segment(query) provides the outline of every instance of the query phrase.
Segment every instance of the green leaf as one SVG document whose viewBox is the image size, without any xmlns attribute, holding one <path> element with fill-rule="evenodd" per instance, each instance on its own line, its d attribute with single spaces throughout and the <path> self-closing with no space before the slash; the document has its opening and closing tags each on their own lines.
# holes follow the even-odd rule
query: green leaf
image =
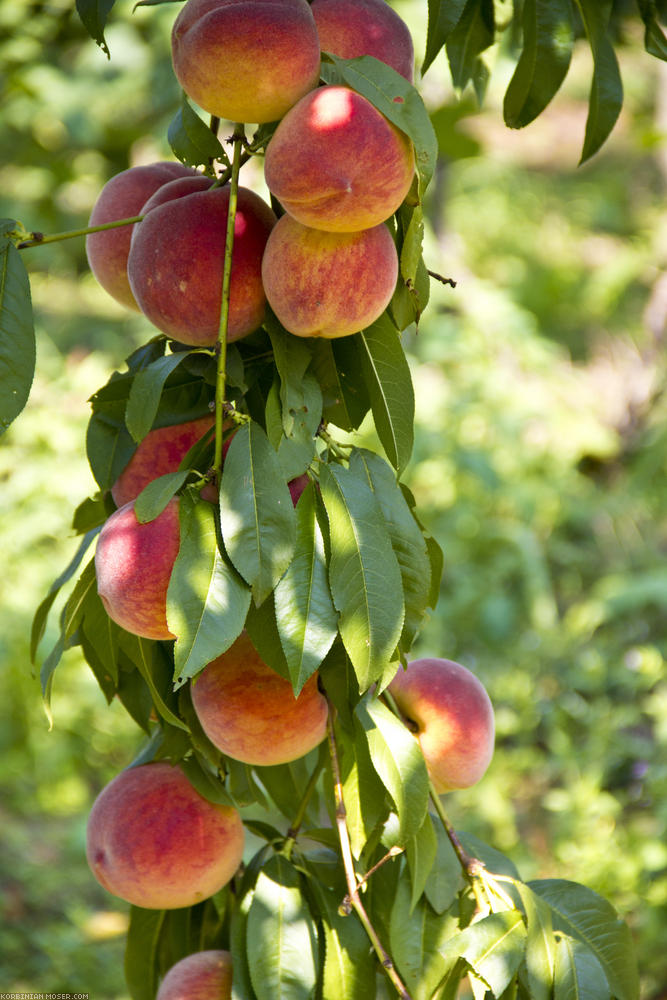
<svg viewBox="0 0 667 1000">
<path fill-rule="evenodd" d="M 272 590 L 289 565 L 293 556 L 296 525 L 295 513 L 290 493 L 281 471 L 278 458 L 265 433 L 257 423 L 250 421 L 242 426 L 235 434 L 225 459 L 220 488 L 220 509 L 221 529 L 226 550 L 233 565 L 252 588 L 255 601 L 259 605 Z"/>
<path fill-rule="evenodd" d="M 165 910 L 148 910 L 132 905 L 130 909 L 130 921 L 126 940 L 124 968 L 126 983 L 133 1000 L 153 1000 L 157 988 L 158 972 L 158 946 L 166 915 Z"/>
<path fill-rule="evenodd" d="M 0 433 L 3 433 L 25 406 L 31 389 L 35 371 L 36 351 L 29 280 L 21 255 L 12 243 L 7 243 L 0 251 Z"/>
<path fill-rule="evenodd" d="M 415 407 L 413 386 L 410 371 L 398 333 L 387 315 L 383 314 L 375 323 L 354 337 L 358 350 L 361 367 L 367 387 L 377 433 L 389 460 L 399 472 L 407 465 L 412 452 L 414 433 L 413 427 Z"/>
<path fill-rule="evenodd" d="M 594 953 L 605 973 L 613 996 L 620 1000 L 637 1000 L 639 993 L 639 980 L 633 940 L 628 926 L 620 919 L 611 904 L 588 887 L 566 880 L 549 879 L 528 882 L 529 887 L 549 904 L 552 910 L 552 919 L 554 928 L 582 941 Z"/>
<path fill-rule="evenodd" d="M 611 132 L 620 113 L 623 101 L 623 90 L 619 67 L 612 43 L 607 32 L 612 8 L 612 0 L 576 0 L 579 7 L 593 55 L 594 67 L 593 77 L 589 99 L 589 107 L 584 144 L 580 162 L 584 162 L 597 152 Z"/>
<path fill-rule="evenodd" d="M 157 413 L 164 384 L 173 371 L 189 356 L 185 351 L 160 357 L 139 371 L 132 382 L 127 401 L 125 420 L 127 427 L 135 442 L 141 441 L 152 428 Z"/>
<path fill-rule="evenodd" d="M 441 0 L 428 0 L 428 28 L 425 55 L 421 70 L 422 74 L 425 73 L 447 41 L 451 33 L 460 19 L 466 4 L 466 0 L 450 0 L 446 3 Z"/>
<path fill-rule="evenodd" d="M 87 640 L 88 645 L 94 647 L 99 666 L 102 670 L 103 674 L 96 673 L 97 679 L 105 693 L 109 686 L 110 681 L 116 689 L 118 682 L 118 668 L 117 655 L 119 640 L 122 630 L 108 615 L 96 590 L 92 589 L 88 594 L 83 609 L 83 615 L 80 627 L 83 639 Z"/>
<path fill-rule="evenodd" d="M 228 164 L 229 160 L 221 143 L 214 133 L 192 108 L 183 93 L 180 108 L 168 126 L 167 137 L 172 150 L 177 159 L 190 166 L 208 166 L 211 160 L 218 159 Z"/>
<path fill-rule="evenodd" d="M 370 401 L 365 383 L 360 373 L 356 346 L 353 337 L 345 337 L 333 341 L 321 338 L 316 340 L 313 349 L 313 362 L 312 369 L 320 385 L 323 397 L 323 415 L 326 420 L 347 431 L 358 428 L 370 407 Z"/>
<path fill-rule="evenodd" d="M 104 35 L 107 18 L 114 4 L 114 0 L 76 0 L 76 8 L 80 18 L 89 34 L 110 59 L 110 53 Z"/>
<path fill-rule="evenodd" d="M 435 831 L 437 844 L 435 861 L 424 889 L 425 896 L 436 913 L 442 914 L 450 907 L 462 885 L 462 873 L 460 863 L 455 853 L 450 840 L 441 822 L 437 821 L 435 825 Z"/>
<path fill-rule="evenodd" d="M 458 830 L 457 835 L 468 856 L 481 860 L 491 873 L 505 875 L 516 880 L 520 880 L 520 875 L 512 860 L 496 849 L 486 844 L 474 835 L 466 831 Z"/>
<path fill-rule="evenodd" d="M 266 766 L 258 766 L 254 768 L 258 779 L 280 811 L 287 819 L 292 820 L 298 803 L 303 795 L 303 791 L 307 784 L 320 751 L 314 750 L 306 756 L 285 764 Z"/>
<path fill-rule="evenodd" d="M 322 532 L 318 522 L 315 488 L 311 483 L 301 495 L 296 508 L 296 533 L 295 556 L 285 574 L 275 588 L 275 605 L 277 625 L 295 695 L 299 694 L 304 684 L 319 666 L 328 652 L 337 634 L 337 615 L 334 608 L 329 587 Z"/>
<path fill-rule="evenodd" d="M 457 929 L 457 920 L 454 907 L 442 916 L 436 915 L 422 898 L 414 908 L 411 904 L 412 889 L 405 868 L 398 883 L 391 911 L 390 926 L 390 953 L 395 961 L 413 1000 L 429 1000 L 443 978 L 456 963 L 456 957 L 444 957 L 441 951 Z"/>
<path fill-rule="evenodd" d="M 374 1000 L 376 993 L 376 961 L 368 937 L 360 922 L 353 917 L 341 916 L 338 910 L 340 899 L 336 893 L 326 889 L 319 882 L 312 882 L 312 888 L 321 914 L 325 951 L 322 975 L 322 1000 Z"/>
<path fill-rule="evenodd" d="M 294 414 L 304 406 L 305 402 L 303 380 L 312 357 L 308 344 L 285 331 L 273 314 L 269 313 L 264 325 L 268 331 L 273 350 L 274 359 L 280 380 L 280 395 L 282 407 L 284 434 L 291 435 L 294 424 Z"/>
<path fill-rule="evenodd" d="M 488 81 L 488 71 L 479 54 L 493 44 L 495 36 L 495 25 L 493 0 L 468 0 L 464 10 L 448 38 L 446 46 L 453 86 L 461 93 L 469 82 L 473 83 L 480 104 Z"/>
<path fill-rule="evenodd" d="M 418 832 L 406 842 L 406 854 L 412 885 L 411 906 L 413 909 L 418 900 L 422 895 L 430 879 L 437 853 L 437 837 L 428 811 Z"/>
<path fill-rule="evenodd" d="M 245 628 L 254 646 L 262 660 L 286 680 L 290 680 L 290 673 L 278 629 L 275 605 L 275 590 L 273 594 L 269 595 L 259 608 L 251 601 L 246 621 Z"/>
<path fill-rule="evenodd" d="M 256 996 L 252 987 L 248 965 L 247 938 L 247 920 L 254 893 L 252 889 L 243 896 L 238 904 L 232 909 L 230 925 L 230 939 L 229 948 L 232 959 L 232 1000 L 257 1000 Z"/>
<path fill-rule="evenodd" d="M 169 629 L 177 638 L 174 649 L 174 679 L 180 684 L 196 675 L 207 664 L 227 650 L 242 631 L 251 599 L 250 590 L 218 548 L 214 506 L 205 501 L 195 501 L 186 494 L 179 501 L 180 545 L 167 591 L 167 618 Z"/>
<path fill-rule="evenodd" d="M 419 832 L 426 818 L 429 795 L 429 780 L 423 756 L 416 740 L 406 726 L 380 701 L 367 694 L 357 705 L 355 712 L 365 731 L 373 766 L 392 798 L 396 808 L 399 822 L 398 843 L 402 845 Z"/>
<path fill-rule="evenodd" d="M 311 1000 L 317 979 L 318 947 L 316 928 L 302 893 L 299 874 L 286 858 L 276 855 L 270 858 L 259 874 L 247 920 L 247 949 L 250 978 L 258 1000 Z"/>
<path fill-rule="evenodd" d="M 112 498 L 107 494 L 98 493 L 93 497 L 86 498 L 78 505 L 73 514 L 72 521 L 72 528 L 76 534 L 83 535 L 95 528 L 99 529 L 107 518 L 113 513 L 116 508 Z"/>
<path fill-rule="evenodd" d="M 147 686 L 157 713 L 168 723 L 178 729 L 188 732 L 187 724 L 176 714 L 174 696 L 171 684 L 170 669 L 162 649 L 157 643 L 121 630 L 119 637 L 119 645 L 129 659 L 134 665 Z"/>
<path fill-rule="evenodd" d="M 359 858 L 372 832 L 388 812 L 386 790 L 371 762 L 366 735 L 358 719 L 355 719 L 354 732 L 352 738 L 337 725 L 336 736 L 344 802 L 346 806 L 346 824 L 350 838 L 353 857 Z"/>
<path fill-rule="evenodd" d="M 516 881 L 515 887 L 520 897 L 526 917 L 527 932 L 526 965 L 527 979 L 531 997 L 535 1000 L 552 1000 L 556 960 L 556 942 L 554 935 L 550 908 L 546 902 L 521 881 Z"/>
<path fill-rule="evenodd" d="M 163 474 L 147 484 L 135 499 L 134 504 L 134 512 L 139 523 L 146 523 L 152 521 L 160 515 L 188 477 L 189 469 Z"/>
<path fill-rule="evenodd" d="M 69 564 L 51 585 L 47 594 L 38 607 L 35 613 L 32 624 L 30 646 L 30 660 L 34 663 L 39 644 L 44 634 L 49 612 L 63 585 L 69 581 L 78 569 L 92 541 L 100 531 L 99 527 L 95 527 L 86 533 Z"/>
<path fill-rule="evenodd" d="M 522 128 L 539 116 L 559 89 L 568 71 L 572 54 L 574 35 L 571 0 L 525 0 L 523 11 L 523 46 L 518 63 L 505 95 L 504 104 L 504 120 L 510 128 Z"/>
<path fill-rule="evenodd" d="M 107 490 L 112 486 L 130 460 L 136 449 L 136 445 L 124 424 L 125 404 L 124 400 L 107 403 L 92 414 L 87 428 L 86 445 L 88 460 L 94 477 L 101 490 Z"/>
<path fill-rule="evenodd" d="M 400 572 L 380 510 L 367 481 L 350 470 L 334 465 L 322 465 L 320 477 L 320 487 L 328 518 L 332 542 L 329 572 L 329 580 L 334 604 L 340 614 L 339 631 L 357 676 L 360 690 L 364 690 L 386 672 L 391 661 L 403 626 L 404 608 Z"/>
<path fill-rule="evenodd" d="M 556 940 L 553 1000 L 611 1000 L 612 995 L 604 972 L 594 953 L 578 939 L 565 935 L 559 935 Z"/>
<path fill-rule="evenodd" d="M 322 65 L 322 76 L 328 83 L 332 79 L 339 79 L 370 101 L 380 112 L 409 137 L 413 144 L 421 198 L 433 174 L 437 158 L 437 140 L 421 95 L 410 82 L 390 66 L 369 55 L 347 60 L 328 53 L 325 58 L 333 63 L 335 74 L 331 76 L 326 61 Z"/>
<path fill-rule="evenodd" d="M 401 574 L 405 606 L 405 621 L 401 638 L 401 646 L 406 652 L 410 649 L 424 616 L 429 599 L 431 567 L 426 542 L 392 470 L 381 457 L 365 449 L 353 451 L 349 467 L 355 469 L 359 467 L 365 470 L 385 521 L 393 549 L 397 559 Z"/>
<path fill-rule="evenodd" d="M 470 925 L 452 940 L 444 950 L 445 955 L 463 957 L 476 973 L 489 986 L 494 996 L 500 997 L 510 984 L 524 957 L 526 946 L 526 928 L 521 913 L 515 910 L 507 910 L 493 913 Z"/>
<path fill-rule="evenodd" d="M 658 10 L 656 0 L 638 0 L 639 10 L 645 25 L 645 48 L 648 53 L 663 60 L 667 60 L 667 39 L 658 22 Z"/>
<path fill-rule="evenodd" d="M 79 626 L 83 613 L 86 600 L 90 592 L 96 593 L 96 578 L 94 557 L 86 565 L 70 595 L 64 609 L 63 626 L 63 637 L 66 639 L 71 637 Z"/>
</svg>

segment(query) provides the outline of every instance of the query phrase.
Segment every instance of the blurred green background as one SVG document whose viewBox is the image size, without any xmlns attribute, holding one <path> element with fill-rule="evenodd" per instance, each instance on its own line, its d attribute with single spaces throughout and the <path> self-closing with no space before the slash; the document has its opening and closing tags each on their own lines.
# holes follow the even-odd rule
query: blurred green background
<svg viewBox="0 0 667 1000">
<path fill-rule="evenodd" d="M 453 820 L 512 856 L 524 878 L 556 876 L 581 881 L 609 898 L 630 924 L 638 943 L 644 1000 L 667 998 L 667 686 L 663 664 L 667 649 L 667 408 L 664 391 L 667 302 L 667 71 L 641 50 L 641 31 L 631 20 L 623 26 L 622 71 L 627 95 L 621 120 L 601 153 L 580 169 L 591 55 L 580 45 L 565 86 L 547 112 L 523 133 L 502 126 L 501 103 L 513 65 L 505 43 L 486 54 L 494 75 L 484 108 L 453 98 L 442 54 L 421 85 L 441 139 L 442 160 L 428 203 L 427 266 L 457 282 L 456 290 L 437 285 L 419 331 L 406 337 L 417 392 L 419 433 L 407 477 L 424 520 L 445 551 L 442 597 L 414 652 L 458 658 L 482 677 L 496 706 L 498 737 L 495 760 L 480 786 L 446 800 Z M 94 488 L 83 451 L 89 396 L 152 330 L 140 316 L 129 316 L 97 287 L 87 268 L 82 239 L 26 251 L 37 321 L 38 374 L 28 407 L 0 443 L 1 549 L 5 564 L 0 579 L 2 700 L 0 734 L 0 990 L 89 991 L 94 1000 L 124 1000 L 122 960 L 127 907 L 97 887 L 84 861 L 86 815 L 97 790 L 130 760 L 140 733 L 117 706 L 108 707 L 77 651 L 67 654 L 55 677 L 53 731 L 49 731 L 28 651 L 32 611 L 77 547 L 70 526 L 72 510 Z M 165 130 L 180 97 L 169 59 L 169 32 L 177 6 L 138 8 L 119 0 L 108 30 L 111 62 L 89 40 L 67 1 L 0 0 L 0 215 L 20 219 L 27 228 L 53 232 L 83 226 L 103 182 L 126 166 L 170 156 Z M 397 3 L 423 52 L 426 0 Z"/>
</svg>

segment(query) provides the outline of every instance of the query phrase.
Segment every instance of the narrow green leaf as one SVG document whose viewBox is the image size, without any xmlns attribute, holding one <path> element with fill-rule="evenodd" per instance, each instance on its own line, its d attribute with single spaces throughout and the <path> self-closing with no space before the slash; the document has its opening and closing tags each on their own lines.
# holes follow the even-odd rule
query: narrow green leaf
<svg viewBox="0 0 667 1000">
<path fill-rule="evenodd" d="M 431 536 L 426 536 L 426 544 L 431 568 L 428 606 L 435 610 L 439 599 L 441 580 L 444 567 L 444 554 L 437 540 Z"/>
<path fill-rule="evenodd" d="M 524 957 L 526 946 L 526 929 L 521 912 L 514 910 L 507 910 L 490 914 L 470 925 L 447 944 L 442 953 L 447 957 L 463 957 L 476 973 L 489 986 L 494 996 L 500 997 L 510 984 L 516 973 Z"/>
<path fill-rule="evenodd" d="M 247 934 L 247 920 L 254 893 L 252 888 L 241 899 L 231 911 L 229 948 L 232 959 L 232 1000 L 257 1000 L 256 996 L 252 987 L 248 965 Z"/>
<path fill-rule="evenodd" d="M 639 993 L 639 979 L 634 945 L 629 928 L 618 916 L 611 904 L 588 887 L 566 880 L 549 879 L 528 882 L 529 887 L 551 906 L 554 930 L 564 932 L 586 944 L 598 960 L 607 978 L 613 996 L 620 1000 L 637 1000 Z"/>
<path fill-rule="evenodd" d="M 404 844 L 419 832 L 426 817 L 429 795 L 429 780 L 423 756 L 416 740 L 404 724 L 380 701 L 368 695 L 357 704 L 355 712 L 366 733 L 372 764 L 395 803 L 399 824 L 398 843 Z"/>
<path fill-rule="evenodd" d="M 259 608 L 251 601 L 246 621 L 245 629 L 261 659 L 286 680 L 290 680 L 290 673 L 278 629 L 275 604 L 275 590 L 274 594 L 270 594 Z"/>
<path fill-rule="evenodd" d="M 254 768 L 258 779 L 280 811 L 289 821 L 293 820 L 296 807 L 302 795 L 318 756 L 319 750 L 315 750 L 306 756 L 285 764 L 269 766 L 258 766 Z"/>
<path fill-rule="evenodd" d="M 288 436 L 292 433 L 294 422 L 294 413 L 304 406 L 303 379 L 309 366 L 312 356 L 308 343 L 290 334 L 282 327 L 273 314 L 269 313 L 264 325 L 269 333 L 276 366 L 280 380 L 280 395 L 282 406 L 284 431 Z"/>
<path fill-rule="evenodd" d="M 318 947 L 316 928 L 302 893 L 298 873 L 285 857 L 275 854 L 265 865 L 259 875 L 247 920 L 247 949 L 250 978 L 258 1000 L 311 1000 L 317 979 Z"/>
<path fill-rule="evenodd" d="M 121 630 L 119 637 L 119 645 L 136 668 L 149 689 L 156 711 L 166 722 L 180 730 L 188 731 L 187 725 L 176 713 L 169 668 L 160 647 L 154 642 Z"/>
<path fill-rule="evenodd" d="M 667 39 L 658 21 L 658 9 L 656 0 L 638 0 L 639 10 L 645 25 L 645 48 L 648 53 L 663 60 L 667 60 Z"/>
<path fill-rule="evenodd" d="M 422 825 L 416 834 L 406 842 L 406 854 L 412 885 L 411 905 L 412 909 L 424 892 L 426 885 L 430 879 L 437 853 L 437 837 L 429 814 L 427 811 Z"/>
<path fill-rule="evenodd" d="M 148 483 L 135 499 L 134 504 L 135 515 L 139 523 L 146 523 L 152 521 L 160 515 L 188 477 L 189 470 L 185 469 L 160 476 Z"/>
<path fill-rule="evenodd" d="M 136 449 L 136 445 L 125 425 L 124 419 L 125 409 L 125 400 L 105 403 L 92 413 L 87 429 L 86 442 L 87 457 L 94 477 L 101 490 L 109 490 L 131 458 Z"/>
<path fill-rule="evenodd" d="M 88 593 L 83 610 L 83 615 L 80 627 L 83 637 L 89 645 L 93 646 L 100 666 L 104 672 L 103 676 L 98 676 L 98 681 L 105 691 L 109 686 L 109 680 L 116 687 L 118 683 L 118 669 L 117 654 L 121 629 L 108 615 L 95 588 Z"/>
<path fill-rule="evenodd" d="M 377 502 L 366 480 L 343 467 L 332 465 L 321 468 L 320 487 L 330 527 L 332 547 L 329 569 L 329 580 L 334 604 L 340 614 L 339 630 L 347 652 L 354 667 L 361 691 L 382 677 L 393 657 L 403 624 L 404 608 L 400 570 Z"/>
<path fill-rule="evenodd" d="M 125 419 L 127 427 L 135 442 L 141 441 L 152 428 L 158 409 L 164 384 L 171 373 L 189 356 L 187 352 L 179 352 L 158 358 L 138 372 L 132 382 L 126 406 Z"/>
<path fill-rule="evenodd" d="M 520 897 L 526 916 L 527 933 L 526 966 L 527 979 L 531 997 L 535 1000 L 552 1000 L 556 961 L 556 941 L 554 937 L 550 906 L 523 882 L 517 880 L 515 887 Z"/>
<path fill-rule="evenodd" d="M 29 280 L 25 266 L 19 252 L 11 242 L 0 249 L 0 433 L 4 432 L 24 407 L 28 399 L 34 376 L 36 356 L 35 338 Z"/>
<path fill-rule="evenodd" d="M 174 650 L 174 679 L 180 684 L 197 674 L 204 666 L 227 650 L 242 631 L 251 599 L 250 590 L 218 548 L 214 506 L 204 501 L 194 501 L 186 494 L 179 501 L 179 517 L 181 533 L 179 552 L 174 565 L 167 593 L 167 618 L 169 629 L 177 638 Z"/>
<path fill-rule="evenodd" d="M 336 730 L 336 736 L 344 801 L 346 805 L 346 823 L 350 837 L 353 856 L 358 859 L 369 838 L 378 824 L 388 813 L 387 796 L 385 788 L 372 764 L 365 731 L 356 718 L 352 737 L 338 726 Z"/>
<path fill-rule="evenodd" d="M 47 594 L 38 607 L 34 616 L 31 630 L 30 653 L 31 662 L 35 662 L 37 649 L 44 634 L 49 612 L 63 585 L 69 581 L 76 572 L 82 561 L 92 541 L 100 531 L 99 527 L 95 527 L 86 533 L 69 564 L 51 585 Z"/>
<path fill-rule="evenodd" d="M 594 953 L 577 938 L 562 934 L 557 937 L 555 947 L 555 964 L 553 1000 L 611 1000 L 612 995 L 604 971 Z"/>
<path fill-rule="evenodd" d="M 454 907 L 442 916 L 436 915 L 422 898 L 413 909 L 411 902 L 412 892 L 410 882 L 404 869 L 398 884 L 391 911 L 390 928 L 390 953 L 395 961 L 413 1000 L 430 1000 L 431 996 L 450 969 L 457 963 L 457 957 L 446 957 L 441 953 L 447 942 L 456 931 L 458 923 Z"/>
<path fill-rule="evenodd" d="M 456 26 L 462 14 L 466 4 L 466 0 L 450 0 L 446 4 L 441 0 L 428 0 L 428 24 L 426 48 L 425 55 L 421 70 L 424 75 L 427 70 L 446 43 L 452 31 Z"/>
<path fill-rule="evenodd" d="M 462 874 L 460 862 L 454 851 L 450 840 L 441 822 L 437 821 L 435 825 L 435 831 L 437 844 L 435 861 L 424 889 L 425 896 L 436 913 L 442 914 L 450 907 L 462 885 Z"/>
<path fill-rule="evenodd" d="M 165 922 L 166 910 L 149 910 L 134 906 L 130 907 L 130 921 L 126 940 L 124 968 L 126 983 L 133 1000 L 153 1000 L 157 988 L 158 974 L 158 948 L 161 932 Z"/>
<path fill-rule="evenodd" d="M 387 315 L 383 314 L 375 323 L 355 336 L 361 366 L 367 386 L 377 433 L 389 460 L 399 472 L 407 465 L 412 452 L 414 433 L 413 427 L 415 407 L 413 386 L 410 371 L 398 333 Z"/>
<path fill-rule="evenodd" d="M 84 535 L 93 529 L 99 529 L 107 518 L 113 513 L 116 508 L 111 497 L 107 494 L 98 493 L 93 497 L 88 497 L 77 506 L 72 516 L 72 528 L 76 534 Z"/>
<path fill-rule="evenodd" d="M 376 993 L 376 961 L 368 937 L 360 922 L 348 916 L 341 916 L 338 910 L 340 899 L 336 893 L 325 888 L 317 881 L 311 885 L 321 914 L 325 949 L 322 977 L 322 1000 L 374 1000 Z"/>
<path fill-rule="evenodd" d="M 421 96 L 414 86 L 393 68 L 371 56 L 367 56 L 346 60 L 327 53 L 326 59 L 331 61 L 335 69 L 335 76 L 367 99 L 386 117 L 409 137 L 413 144 L 421 198 L 433 174 L 437 158 L 437 140 L 427 111 Z M 322 76 L 329 82 L 327 62 L 323 61 Z"/>
<path fill-rule="evenodd" d="M 221 143 L 214 133 L 192 108 L 183 93 L 180 107 L 168 127 L 167 138 L 173 152 L 177 159 L 190 166 L 208 166 L 210 160 L 217 159 L 229 164 L 227 155 Z"/>
<path fill-rule="evenodd" d="M 92 558 L 82 572 L 65 606 L 63 624 L 63 637 L 66 639 L 72 636 L 80 624 L 86 599 L 91 591 L 96 592 L 96 579 L 94 558 Z"/>
<path fill-rule="evenodd" d="M 533 121 L 544 110 L 560 87 L 569 69 L 574 41 L 571 0 L 525 0 L 522 19 L 523 33 L 523 46 L 519 60 L 505 95 L 504 104 L 504 120 L 510 128 L 521 128 Z"/>
<path fill-rule="evenodd" d="M 382 458 L 365 449 L 352 452 L 350 467 L 354 469 L 358 466 L 364 468 L 384 518 L 401 574 L 405 605 L 405 621 L 401 638 L 401 646 L 406 652 L 410 649 L 424 616 L 429 600 L 431 568 L 426 542 L 392 470 Z"/>
<path fill-rule="evenodd" d="M 76 9 L 85 28 L 93 39 L 109 58 L 110 54 L 104 35 L 104 31 L 108 16 L 114 4 L 114 0 L 76 0 Z"/>
<path fill-rule="evenodd" d="M 576 0 L 583 20 L 593 57 L 594 69 L 589 101 L 589 107 L 584 144 L 580 162 L 583 163 L 597 152 L 608 137 L 614 126 L 620 113 L 623 101 L 623 90 L 619 67 L 613 45 L 608 34 L 608 28 L 612 7 L 612 0 Z"/>
<path fill-rule="evenodd" d="M 467 0 L 466 6 L 455 27 L 449 35 L 446 45 L 453 85 L 461 93 L 468 83 L 472 82 L 476 90 L 478 101 L 481 103 L 488 78 L 488 71 L 479 54 L 493 44 L 495 37 L 495 26 L 493 0 Z"/>
<path fill-rule="evenodd" d="M 356 348 L 353 337 L 345 337 L 333 341 L 321 338 L 316 341 L 313 348 L 313 364 L 312 369 L 320 385 L 323 397 L 323 415 L 326 420 L 347 431 L 358 428 L 370 407 L 370 401 L 365 383 L 360 373 Z"/>
<path fill-rule="evenodd" d="M 275 604 L 277 625 L 295 695 L 299 694 L 304 684 L 319 666 L 328 652 L 337 634 L 337 615 L 334 608 L 329 587 L 322 532 L 318 522 L 314 484 L 310 484 L 301 495 L 296 508 L 296 533 L 295 556 L 275 590 Z"/>
<path fill-rule="evenodd" d="M 296 522 L 291 496 L 281 472 L 278 456 L 260 426 L 251 420 L 239 429 L 234 436 L 224 463 L 220 489 L 220 510 L 221 528 L 226 550 L 233 565 L 252 588 L 256 604 L 260 604 L 272 590 L 289 565 L 293 556 Z"/>
</svg>

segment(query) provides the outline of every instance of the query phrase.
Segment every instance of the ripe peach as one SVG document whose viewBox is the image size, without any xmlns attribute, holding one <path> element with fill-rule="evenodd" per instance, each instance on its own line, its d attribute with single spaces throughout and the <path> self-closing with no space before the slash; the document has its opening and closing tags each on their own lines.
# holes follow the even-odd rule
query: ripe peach
<svg viewBox="0 0 667 1000">
<path fill-rule="evenodd" d="M 210 802 L 196 791 L 180 769 L 163 760 L 127 769 L 115 777 L 101 792 L 92 807 L 87 826 L 87 860 L 95 877 L 107 891 L 135 905 L 151 909 L 167 909 L 191 906 L 211 896 L 230 880 L 241 862 L 244 848 L 244 828 L 237 809 Z"/>
<path fill-rule="evenodd" d="M 177 162 L 158 162 L 152 164 L 128 168 L 111 178 L 103 188 L 95 203 L 88 224 L 94 226 L 142 214 L 143 205 L 160 186 L 178 177 L 196 175 L 194 170 Z M 89 265 L 98 282 L 117 301 L 128 308 L 139 309 L 128 282 L 127 271 L 127 261 L 134 224 L 90 234 L 86 238 L 86 251 Z"/>
<path fill-rule="evenodd" d="M 227 756 L 254 765 L 272 765 L 292 761 L 304 755 L 320 743 L 326 734 L 327 705 L 317 686 L 317 674 L 311 676 L 296 699 L 290 682 L 280 676 L 260 658 L 247 634 L 243 632 L 227 651 L 209 663 L 195 680 L 191 689 L 193 705 L 202 727 L 213 744 Z"/>
<path fill-rule="evenodd" d="M 134 502 L 127 503 L 108 518 L 99 535 L 95 556 L 95 564 L 98 593 L 110 618 L 122 627 L 133 634 L 152 639 L 173 639 L 174 635 L 168 630 L 166 612 L 167 587 L 180 545 L 178 498 L 173 497 L 158 517 L 148 523 L 140 523 L 135 516 Z"/>
<path fill-rule="evenodd" d="M 141 310 L 153 324 L 169 336 L 189 345 L 212 345 L 217 341 L 220 317 L 223 266 L 230 186 L 199 190 L 183 195 L 181 186 L 172 190 L 174 197 L 151 208 L 133 235 L 128 260 L 128 275 L 131 288 Z M 232 261 L 228 340 L 233 341 L 246 335 L 262 324 L 265 308 L 265 297 L 261 280 L 261 259 L 268 236 L 275 222 L 275 215 L 267 204 L 250 190 L 239 188 Z M 171 191 L 160 192 L 161 200 L 169 196 Z"/>
<path fill-rule="evenodd" d="M 331 233 L 306 227 L 286 213 L 276 224 L 267 243 L 262 264 L 262 277 L 268 302 L 283 326 L 296 336 L 335 338 L 355 333 L 370 325 L 381 315 L 393 295 L 398 275 L 398 258 L 391 234 L 384 224 L 355 233 Z"/>
<path fill-rule="evenodd" d="M 363 96 L 348 88 L 340 86 L 325 86 L 305 96 L 282 119 L 267 147 L 265 159 L 265 180 L 271 192 L 281 203 L 287 212 L 304 225 L 327 231 L 354 232 L 375 226 L 389 218 L 403 202 L 411 187 L 415 166 L 413 147 L 408 137 L 391 123 Z"/>
<path fill-rule="evenodd" d="M 164 978 L 157 993 L 156 1000 L 230 1000 L 232 985 L 232 966 L 230 953 L 222 950 L 207 950 L 191 954 L 181 960 L 171 967 Z"/>
<path fill-rule="evenodd" d="M 494 744 L 494 718 L 492 705 L 484 687 L 475 675 L 462 665 L 446 659 L 426 658 L 409 662 L 406 670 L 400 669 L 388 687 L 402 713 L 415 730 L 432 781 L 438 793 L 469 787 L 481 779 L 492 759 Z"/>
<path fill-rule="evenodd" d="M 306 0 L 188 0 L 176 19 L 172 34 L 172 57 L 175 74 L 187 94 L 205 111 L 234 122 L 262 123 L 277 120 L 300 98 L 319 83 L 320 46 L 314 19 Z"/>
<path fill-rule="evenodd" d="M 383 0 L 313 0 L 311 8 L 317 27 L 322 50 L 346 59 L 370 55 L 386 63 L 412 83 L 414 75 L 414 47 L 408 26 L 396 12 Z"/>
<path fill-rule="evenodd" d="M 148 483 L 162 475 L 177 471 L 181 461 L 190 449 L 215 424 L 215 416 L 208 415 L 190 421 L 151 430 L 139 444 L 132 457 L 112 487 L 111 492 L 114 501 L 119 508 L 135 499 Z"/>
</svg>

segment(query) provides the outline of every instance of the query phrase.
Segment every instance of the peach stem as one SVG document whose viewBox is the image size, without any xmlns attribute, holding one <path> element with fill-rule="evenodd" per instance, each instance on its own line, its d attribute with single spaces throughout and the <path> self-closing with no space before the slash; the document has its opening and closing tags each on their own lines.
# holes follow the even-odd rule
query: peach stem
<svg viewBox="0 0 667 1000">
<path fill-rule="evenodd" d="M 23 249 L 44 244 L 65 240 L 71 238 L 82 236 L 123 226 L 137 223 L 142 221 L 143 215 L 136 216 L 114 221 L 107 223 L 85 228 L 48 235 L 38 232 L 33 232 L 29 234 L 29 238 L 17 244 L 17 249 Z"/>
<path fill-rule="evenodd" d="M 228 327 L 232 258 L 241 158 L 241 148 L 245 137 L 243 124 L 236 124 L 231 140 L 234 146 L 228 208 L 222 287 L 220 322 L 217 349 L 216 406 L 214 472 L 216 481 L 219 486 L 222 466 L 223 426 L 223 414 L 225 401 L 226 383 L 227 333 Z"/>
<path fill-rule="evenodd" d="M 401 1000 L 411 1000 L 410 995 L 398 974 L 391 958 L 384 948 L 368 916 L 359 896 L 359 886 L 354 864 L 348 830 L 346 824 L 346 811 L 343 797 L 341 775 L 333 723 L 334 708 L 329 702 L 329 713 L 327 727 L 336 809 L 336 823 L 348 890 L 344 903 L 344 914 L 350 913 L 350 908 L 355 910 L 370 940 L 384 970 L 395 988 Z"/>
</svg>

